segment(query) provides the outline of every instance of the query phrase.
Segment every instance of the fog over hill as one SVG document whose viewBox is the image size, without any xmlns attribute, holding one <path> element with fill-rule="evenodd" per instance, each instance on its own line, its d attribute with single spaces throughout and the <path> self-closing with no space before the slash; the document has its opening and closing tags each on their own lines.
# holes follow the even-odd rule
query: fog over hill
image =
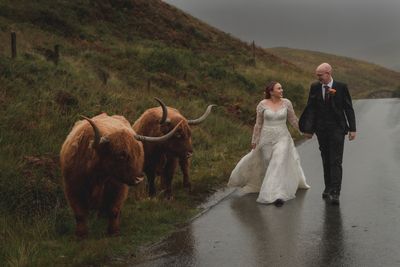
<svg viewBox="0 0 400 267">
<path fill-rule="evenodd" d="M 400 70 L 400 17 L 400 1 L 394 0 L 383 0 L 379 1 L 367 0 L 339 0 L 335 1 L 321 0 L 245 0 L 167 0 L 165 1 L 182 9 L 216 27 L 232 34 L 246 41 L 254 40 L 259 44 L 265 47 L 290 47 L 331 53 L 365 60 L 382 65 L 389 68 Z"/>
</svg>

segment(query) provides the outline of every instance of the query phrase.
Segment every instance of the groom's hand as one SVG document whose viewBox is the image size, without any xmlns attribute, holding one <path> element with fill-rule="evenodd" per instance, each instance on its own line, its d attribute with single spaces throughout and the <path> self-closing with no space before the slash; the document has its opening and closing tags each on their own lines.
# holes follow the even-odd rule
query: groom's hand
<svg viewBox="0 0 400 267">
<path fill-rule="evenodd" d="M 349 140 L 351 141 L 355 139 L 356 137 L 356 132 L 349 132 Z"/>
</svg>

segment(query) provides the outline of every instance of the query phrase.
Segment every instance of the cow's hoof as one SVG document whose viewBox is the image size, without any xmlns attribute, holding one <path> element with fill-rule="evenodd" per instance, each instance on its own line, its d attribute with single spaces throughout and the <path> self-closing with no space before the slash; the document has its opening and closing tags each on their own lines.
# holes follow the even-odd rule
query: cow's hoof
<svg viewBox="0 0 400 267">
<path fill-rule="evenodd" d="M 77 239 L 78 240 L 82 240 L 87 238 L 88 236 L 88 231 L 86 230 L 87 231 L 83 230 L 80 231 L 78 230 L 75 231 L 75 235 Z"/>
<path fill-rule="evenodd" d="M 165 195 L 165 200 L 172 201 L 174 200 L 174 196 L 172 195 Z"/>
<path fill-rule="evenodd" d="M 110 229 L 107 231 L 107 235 L 111 237 L 115 237 L 120 235 L 120 230 L 118 229 L 111 229 L 110 231 Z"/>
<path fill-rule="evenodd" d="M 191 192 L 192 190 L 191 183 L 184 183 L 183 186 L 188 192 Z"/>
<path fill-rule="evenodd" d="M 98 219 L 103 218 L 104 218 L 108 217 L 108 213 L 104 210 L 99 210 L 97 214 L 97 218 L 100 218 Z"/>
</svg>

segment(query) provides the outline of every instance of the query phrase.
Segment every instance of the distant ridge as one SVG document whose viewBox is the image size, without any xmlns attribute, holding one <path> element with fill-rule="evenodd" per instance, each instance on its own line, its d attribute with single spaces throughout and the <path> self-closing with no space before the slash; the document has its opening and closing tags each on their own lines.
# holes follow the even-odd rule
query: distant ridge
<svg viewBox="0 0 400 267">
<path fill-rule="evenodd" d="M 400 85 L 400 72 L 386 68 L 376 64 L 347 57 L 320 52 L 282 47 L 265 49 L 269 52 L 288 61 L 292 62 L 300 68 L 305 70 L 308 72 L 313 73 L 317 65 L 323 62 L 328 62 L 334 67 L 334 78 L 348 83 L 353 93 L 359 97 L 367 97 L 375 91 L 395 91 Z"/>
</svg>

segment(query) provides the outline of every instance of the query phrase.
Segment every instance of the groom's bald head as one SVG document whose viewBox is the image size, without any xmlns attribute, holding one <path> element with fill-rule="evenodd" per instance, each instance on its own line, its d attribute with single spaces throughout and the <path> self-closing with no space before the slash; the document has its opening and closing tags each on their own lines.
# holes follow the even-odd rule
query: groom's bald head
<svg viewBox="0 0 400 267">
<path fill-rule="evenodd" d="M 327 63 L 323 63 L 319 65 L 316 69 L 317 73 L 318 71 L 323 72 L 327 72 L 331 74 L 332 72 L 332 68 L 330 64 Z"/>
<path fill-rule="evenodd" d="M 317 67 L 315 72 L 317 77 L 320 82 L 324 84 L 328 84 L 331 80 L 332 71 L 332 67 L 327 63 L 322 63 Z"/>
</svg>

